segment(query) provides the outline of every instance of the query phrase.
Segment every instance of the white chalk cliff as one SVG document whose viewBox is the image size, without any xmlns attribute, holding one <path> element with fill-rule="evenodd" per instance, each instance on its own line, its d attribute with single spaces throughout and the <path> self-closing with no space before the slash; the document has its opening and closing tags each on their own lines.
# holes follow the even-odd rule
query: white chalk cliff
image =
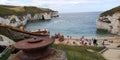
<svg viewBox="0 0 120 60">
<path fill-rule="evenodd" d="M 22 25 L 24 25 L 28 22 L 26 21 L 40 20 L 49 20 L 53 18 L 54 17 L 58 17 L 59 15 L 58 16 L 58 11 L 55 11 L 51 9 L 47 8 L 43 8 L 32 6 L 14 6 L 4 5 L 0 5 L 0 23 L 10 25 L 16 27 Z"/>
<path fill-rule="evenodd" d="M 114 34 L 120 35 L 120 10 L 116 9 L 118 10 L 116 11 L 115 12 L 116 8 L 113 9 L 103 13 L 102 14 L 98 19 L 97 22 L 97 29 L 101 29 L 106 30 L 111 33 Z M 114 11 L 113 12 L 113 10 L 114 10 Z M 112 12 L 112 13 L 111 14 L 111 12 Z M 104 14 L 105 14 L 105 15 L 104 16 Z"/>
<path fill-rule="evenodd" d="M 23 15 L 25 16 L 20 16 L 12 15 L 5 17 L 7 18 L 1 17 L 0 18 L 0 23 L 13 26 L 16 27 L 21 25 L 25 25 L 27 22 L 27 21 L 40 20 L 49 20 L 53 18 L 51 17 L 57 17 L 58 16 L 58 12 L 54 11 L 55 12 L 45 13 L 37 13 L 33 15 L 29 14 Z"/>
</svg>

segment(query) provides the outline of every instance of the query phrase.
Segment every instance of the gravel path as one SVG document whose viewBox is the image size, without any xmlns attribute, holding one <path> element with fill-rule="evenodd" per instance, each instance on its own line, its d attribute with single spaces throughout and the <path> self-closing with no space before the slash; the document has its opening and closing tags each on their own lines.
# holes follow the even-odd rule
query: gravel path
<svg viewBox="0 0 120 60">
<path fill-rule="evenodd" d="M 102 54 L 107 60 L 120 60 L 120 50 L 118 49 L 109 49 Z"/>
<path fill-rule="evenodd" d="M 116 42 L 111 44 L 107 47 L 109 49 L 107 50 L 102 54 L 103 56 L 104 57 L 108 60 L 120 60 L 120 46 L 119 48 L 116 46 L 120 45 L 120 42 Z"/>
</svg>

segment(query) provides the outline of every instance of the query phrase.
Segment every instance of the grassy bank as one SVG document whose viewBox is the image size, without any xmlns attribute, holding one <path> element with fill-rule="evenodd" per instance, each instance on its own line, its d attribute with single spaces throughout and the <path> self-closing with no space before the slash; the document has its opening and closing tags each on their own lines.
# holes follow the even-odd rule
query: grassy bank
<svg viewBox="0 0 120 60">
<path fill-rule="evenodd" d="M 42 13 L 46 12 L 47 13 L 54 11 L 53 10 L 46 8 L 42 8 L 31 6 L 14 6 L 4 5 L 0 5 L 0 16 L 4 17 L 5 16 L 14 15 L 18 15 L 19 16 L 29 14 Z"/>
<path fill-rule="evenodd" d="M 52 45 L 52 48 L 60 49 L 66 52 L 68 60 L 105 60 L 98 52 L 102 50 L 103 48 L 104 50 L 104 47 L 100 47 L 86 46 L 74 46 L 60 45 Z M 10 50 L 5 54 L 7 55 L 5 55 L 1 58 L 0 59 L 1 60 L 7 60 L 7 59 L 9 56 L 11 52 Z M 91 50 L 93 51 L 88 51 Z"/>
<path fill-rule="evenodd" d="M 77 46 L 73 46 L 61 45 L 52 45 L 53 48 L 60 49 L 66 52 L 68 60 L 105 60 L 98 52 L 102 50 L 103 48 L 104 50 L 104 47 L 100 47 L 86 46 L 80 46 L 82 47 Z M 93 51 L 90 51 L 92 52 L 88 51 L 88 49 Z"/>
<path fill-rule="evenodd" d="M 111 16 L 115 13 L 120 11 L 120 6 L 116 6 L 118 7 L 113 8 L 102 13 L 100 16 L 104 16 L 111 15 Z"/>
</svg>

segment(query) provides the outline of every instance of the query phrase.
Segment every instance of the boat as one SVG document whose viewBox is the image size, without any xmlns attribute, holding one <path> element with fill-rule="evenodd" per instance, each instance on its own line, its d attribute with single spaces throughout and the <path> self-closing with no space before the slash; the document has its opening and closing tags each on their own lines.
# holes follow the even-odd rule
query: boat
<svg viewBox="0 0 120 60">
<path fill-rule="evenodd" d="M 25 30 L 23 26 L 20 26 L 20 28 L 17 28 L 3 24 L 0 24 L 0 28 L 7 28 L 17 32 L 19 32 L 32 35 L 43 36 L 49 36 L 49 31 L 45 29 L 43 30 L 37 29 L 39 30 L 33 31 L 29 31 Z"/>
<path fill-rule="evenodd" d="M 35 31 L 31 31 L 31 34 L 38 35 L 49 35 L 49 31 L 45 29 L 43 30 L 42 30 L 39 29 Z"/>
</svg>

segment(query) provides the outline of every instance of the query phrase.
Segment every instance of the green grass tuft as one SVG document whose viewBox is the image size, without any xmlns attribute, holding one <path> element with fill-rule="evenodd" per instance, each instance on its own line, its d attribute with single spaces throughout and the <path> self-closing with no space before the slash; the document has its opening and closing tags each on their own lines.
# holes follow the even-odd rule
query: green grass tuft
<svg viewBox="0 0 120 60">
<path fill-rule="evenodd" d="M 74 46 L 60 45 L 52 45 L 53 48 L 59 49 L 65 51 L 67 55 L 68 60 L 105 60 L 98 52 L 102 50 L 103 48 L 104 50 L 104 47 L 100 47 L 88 46 Z M 96 52 L 91 52 L 86 49 L 90 49 L 94 51 Z"/>
<path fill-rule="evenodd" d="M 120 12 L 120 6 L 118 6 L 114 8 L 104 12 L 99 16 L 103 16 L 112 15 L 117 12 Z"/>
</svg>

